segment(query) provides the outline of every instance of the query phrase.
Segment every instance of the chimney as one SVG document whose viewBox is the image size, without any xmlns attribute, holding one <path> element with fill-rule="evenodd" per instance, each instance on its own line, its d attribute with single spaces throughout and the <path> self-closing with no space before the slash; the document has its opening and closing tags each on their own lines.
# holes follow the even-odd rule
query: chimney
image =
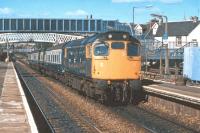
<svg viewBox="0 0 200 133">
<path fill-rule="evenodd" d="M 192 20 L 194 24 L 195 23 L 198 21 L 198 17 L 196 16 L 192 16 L 191 15 L 190 20 Z"/>
<path fill-rule="evenodd" d="M 158 23 L 160 23 L 159 20 L 155 19 L 152 19 L 150 22 L 150 27 L 151 27 L 156 23 L 160 24 Z"/>
<path fill-rule="evenodd" d="M 90 19 L 93 19 L 92 13 L 90 16 Z"/>
</svg>

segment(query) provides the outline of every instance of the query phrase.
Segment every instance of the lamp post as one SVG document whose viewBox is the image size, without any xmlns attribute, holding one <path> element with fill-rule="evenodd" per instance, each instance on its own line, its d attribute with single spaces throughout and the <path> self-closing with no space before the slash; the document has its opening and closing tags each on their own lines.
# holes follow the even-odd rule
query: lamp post
<svg viewBox="0 0 200 133">
<path fill-rule="evenodd" d="M 166 51 L 165 60 L 165 74 L 169 74 L 169 54 L 168 43 L 167 38 L 168 40 L 168 24 L 167 26 L 168 21 L 168 17 L 163 15 L 153 14 L 151 14 L 151 16 L 156 17 L 160 19 L 166 18 L 165 19 L 165 30 L 163 36 L 163 44 L 165 44 Z M 162 75 L 162 65 L 160 61 L 160 71 Z"/>
<path fill-rule="evenodd" d="M 135 8 L 146 8 L 147 9 L 153 7 L 152 5 L 148 5 L 144 6 L 138 6 L 140 7 L 133 6 L 133 26 L 134 28 L 135 18 Z"/>
<path fill-rule="evenodd" d="M 145 47 L 145 72 L 149 71 L 148 70 L 148 66 L 147 64 L 148 58 L 148 53 L 147 48 L 146 38 L 151 31 L 152 29 L 151 25 L 150 28 L 146 35 L 144 37 L 144 41 L 145 43 L 143 44 L 146 44 Z M 149 45 L 148 48 L 149 50 Z"/>
</svg>

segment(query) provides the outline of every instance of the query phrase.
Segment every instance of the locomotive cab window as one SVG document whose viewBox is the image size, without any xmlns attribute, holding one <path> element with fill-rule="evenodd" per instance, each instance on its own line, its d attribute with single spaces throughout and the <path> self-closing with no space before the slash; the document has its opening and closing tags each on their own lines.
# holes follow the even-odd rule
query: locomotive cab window
<svg viewBox="0 0 200 133">
<path fill-rule="evenodd" d="M 94 55 L 97 56 L 107 56 L 108 54 L 108 49 L 109 49 L 108 45 L 102 43 L 100 44 L 96 44 L 94 48 Z"/>
<path fill-rule="evenodd" d="M 138 56 L 139 54 L 139 48 L 137 44 L 133 44 L 129 43 L 127 46 L 127 55 L 130 56 Z"/>
<path fill-rule="evenodd" d="M 125 46 L 124 43 L 120 42 L 114 42 L 111 44 L 111 48 L 114 49 L 124 49 Z"/>
</svg>

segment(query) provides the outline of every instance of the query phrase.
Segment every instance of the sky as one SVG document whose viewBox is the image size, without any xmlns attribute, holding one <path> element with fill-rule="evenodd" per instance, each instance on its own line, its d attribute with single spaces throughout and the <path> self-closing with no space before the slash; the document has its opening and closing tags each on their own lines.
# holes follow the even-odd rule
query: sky
<svg viewBox="0 0 200 133">
<path fill-rule="evenodd" d="M 119 20 L 120 22 L 124 22 L 128 23 L 133 21 L 133 6 L 134 8 L 134 22 L 137 23 L 144 24 L 148 22 L 152 19 L 151 13 L 154 13 L 167 16 L 169 21 L 179 21 L 188 20 L 192 16 L 200 16 L 200 0 L 0 0 L 0 18 L 72 18 L 76 19 L 83 18 L 83 19 L 92 14 L 93 18 L 97 19 L 112 20 Z"/>
</svg>

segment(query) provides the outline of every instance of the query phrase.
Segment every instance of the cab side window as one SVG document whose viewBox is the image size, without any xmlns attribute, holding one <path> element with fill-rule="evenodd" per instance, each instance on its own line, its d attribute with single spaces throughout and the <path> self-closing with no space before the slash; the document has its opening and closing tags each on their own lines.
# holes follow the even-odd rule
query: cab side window
<svg viewBox="0 0 200 133">
<path fill-rule="evenodd" d="M 137 44 L 134 44 L 131 43 L 127 44 L 127 56 L 138 56 L 139 54 L 139 48 Z"/>
</svg>

